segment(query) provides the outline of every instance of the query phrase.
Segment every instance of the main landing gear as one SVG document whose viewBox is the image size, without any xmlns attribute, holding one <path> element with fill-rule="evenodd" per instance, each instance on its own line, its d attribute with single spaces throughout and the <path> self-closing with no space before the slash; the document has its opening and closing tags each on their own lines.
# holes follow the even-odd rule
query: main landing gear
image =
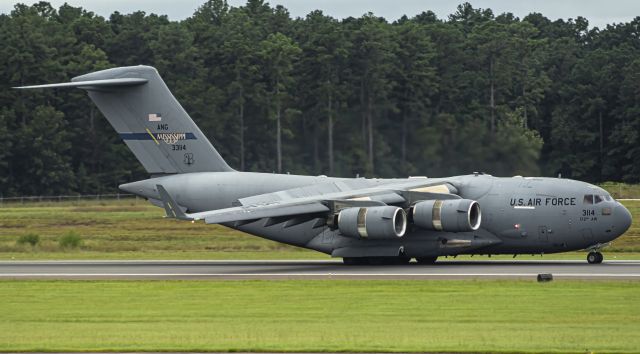
<svg viewBox="0 0 640 354">
<path fill-rule="evenodd" d="M 396 257 L 343 257 L 343 263 L 346 265 L 402 265 L 409 264 L 411 258 L 400 256 Z"/>
<path fill-rule="evenodd" d="M 404 256 L 399 256 L 395 257 L 343 257 L 343 263 L 346 265 L 405 265 L 410 263 L 411 258 Z M 434 264 L 438 257 L 417 257 L 416 260 L 418 264 Z"/>
<path fill-rule="evenodd" d="M 602 253 L 595 251 L 591 251 L 593 252 L 589 252 L 587 256 L 587 260 L 589 264 L 598 264 L 602 263 L 604 257 L 603 257 Z"/>
<path fill-rule="evenodd" d="M 418 264 L 424 264 L 422 265 L 429 264 L 434 264 L 436 261 L 438 257 L 416 257 L 416 260 Z"/>
</svg>

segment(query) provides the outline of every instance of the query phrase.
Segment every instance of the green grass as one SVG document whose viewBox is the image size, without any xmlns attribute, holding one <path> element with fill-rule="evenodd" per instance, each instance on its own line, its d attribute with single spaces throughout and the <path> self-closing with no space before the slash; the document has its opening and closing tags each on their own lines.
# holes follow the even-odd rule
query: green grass
<svg viewBox="0 0 640 354">
<path fill-rule="evenodd" d="M 640 347 L 640 283 L 612 281 L 556 281 L 549 283 L 516 281 L 99 281 L 2 281 L 0 288 L 0 351 L 386 351 L 551 352 L 638 352 Z"/>
<path fill-rule="evenodd" d="M 619 199 L 627 199 L 640 198 L 640 184 L 630 184 L 615 182 L 605 182 L 598 185 L 608 191 L 614 198 Z"/>
<path fill-rule="evenodd" d="M 629 230 L 621 237 L 614 241 L 613 246 L 609 249 L 610 251 L 627 252 L 640 252 L 640 201 L 621 201 L 628 208 L 632 215 L 633 221 Z"/>
<path fill-rule="evenodd" d="M 327 255 L 282 244 L 232 230 L 223 226 L 192 223 L 163 218 L 163 210 L 152 206 L 143 200 L 95 201 L 6 205 L 0 208 L 0 260 L 95 259 L 330 259 Z M 630 230 L 605 251 L 607 259 L 640 259 L 640 201 L 623 201 L 634 215 L 634 222 Z M 63 236 L 76 233 L 81 239 L 81 245 L 76 248 L 62 247 L 60 243 Z M 548 255 L 544 259 L 584 259 L 584 253 L 577 252 L 558 255 Z M 39 240 L 36 246 L 17 241 L 26 235 L 37 235 Z M 517 259 L 539 259 L 539 257 L 522 256 Z M 510 255 L 498 258 L 509 259 Z"/>
<path fill-rule="evenodd" d="M 141 200 L 124 201 L 32 204 L 6 206 L 0 209 L 0 259 L 182 259 L 228 259 L 241 257 L 275 258 L 278 253 L 283 258 L 309 258 L 328 257 L 317 253 L 248 235 L 219 225 L 206 225 L 202 223 L 191 223 L 163 218 L 164 211 Z M 76 233 L 82 240 L 82 245 L 75 249 L 61 247 L 58 241 L 70 233 Z M 36 248 L 16 242 L 22 236 L 28 234 L 39 235 L 40 240 Z"/>
<path fill-rule="evenodd" d="M 23 261 L 70 260 L 332 260 L 330 256 L 322 253 L 303 250 L 299 251 L 257 251 L 253 252 L 233 251 L 181 251 L 177 250 L 173 251 L 141 251 L 119 252 L 85 251 L 81 251 L 39 252 L 41 251 L 29 252 L 6 252 L 0 253 L 0 261 Z M 640 253 L 624 253 L 617 259 L 640 259 Z M 575 259 L 583 259 L 586 257 L 584 253 L 580 253 Z"/>
</svg>

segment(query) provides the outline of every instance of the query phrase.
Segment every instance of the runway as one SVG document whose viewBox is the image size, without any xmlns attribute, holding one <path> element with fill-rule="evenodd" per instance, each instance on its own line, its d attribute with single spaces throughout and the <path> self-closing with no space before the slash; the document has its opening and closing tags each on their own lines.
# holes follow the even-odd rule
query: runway
<svg viewBox="0 0 640 354">
<path fill-rule="evenodd" d="M 310 261 L 303 261 L 0 261 L 0 279 L 181 279 L 239 280 L 250 279 L 449 279 L 535 279 L 539 273 L 550 273 L 557 279 L 617 279 L 640 280 L 640 261 L 622 261 L 610 260 L 598 265 L 591 265 L 583 261 L 458 261 L 446 260 L 430 265 L 347 266 L 338 261 Z"/>
</svg>

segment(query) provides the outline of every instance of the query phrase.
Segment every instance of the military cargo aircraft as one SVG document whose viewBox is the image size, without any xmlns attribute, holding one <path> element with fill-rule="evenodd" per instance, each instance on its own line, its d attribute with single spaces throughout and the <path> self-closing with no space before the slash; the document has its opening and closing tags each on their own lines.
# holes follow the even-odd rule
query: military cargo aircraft
<svg viewBox="0 0 640 354">
<path fill-rule="evenodd" d="M 629 229 L 632 220 L 629 211 L 602 188 L 576 180 L 519 176 L 500 178 L 481 173 L 443 178 L 414 177 L 393 179 L 343 178 L 243 172 L 232 169 L 224 160 L 174 97 L 155 68 L 146 65 L 107 69 L 79 76 L 66 83 L 21 87 L 22 89 L 71 87 L 86 90 L 89 96 L 150 175 L 149 179 L 123 184 L 120 189 L 146 198 L 155 205 L 164 208 L 168 218 L 222 225 L 271 240 L 314 250 L 342 258 L 345 264 L 404 264 L 415 258 L 418 263 L 431 264 L 439 257 L 466 254 L 543 254 L 581 250 L 588 250 L 587 263 L 596 264 L 604 261 L 600 249 Z"/>
</svg>

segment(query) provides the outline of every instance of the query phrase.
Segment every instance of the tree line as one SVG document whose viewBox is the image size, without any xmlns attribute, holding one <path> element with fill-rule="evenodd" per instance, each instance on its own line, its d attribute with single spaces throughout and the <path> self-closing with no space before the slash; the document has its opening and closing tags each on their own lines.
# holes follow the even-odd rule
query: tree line
<svg viewBox="0 0 640 354">
<path fill-rule="evenodd" d="M 591 181 L 640 181 L 640 16 L 630 22 L 607 25 L 604 29 L 590 27 L 586 18 L 551 20 L 537 12 L 520 19 L 510 13 L 498 14 L 463 3 L 444 20 L 429 10 L 391 22 L 371 13 L 337 20 L 317 10 L 302 18 L 292 18 L 286 8 L 254 0 L 235 8 L 220 0 L 208 0 L 186 20 L 172 21 L 165 15 L 114 12 L 106 19 L 88 10 L 66 4 L 55 10 L 48 2 L 15 5 L 13 12 L 0 16 L 0 193 L 5 196 L 69 193 L 96 193 L 113 191 L 119 183 L 148 177 L 82 90 L 16 91 L 10 87 L 30 84 L 64 82 L 74 76 L 111 67 L 143 64 L 155 66 L 179 101 L 228 162 L 237 170 L 342 176 L 397 177 L 412 175 L 442 176 L 482 171 L 500 176 L 521 175 L 561 176 Z"/>
</svg>

